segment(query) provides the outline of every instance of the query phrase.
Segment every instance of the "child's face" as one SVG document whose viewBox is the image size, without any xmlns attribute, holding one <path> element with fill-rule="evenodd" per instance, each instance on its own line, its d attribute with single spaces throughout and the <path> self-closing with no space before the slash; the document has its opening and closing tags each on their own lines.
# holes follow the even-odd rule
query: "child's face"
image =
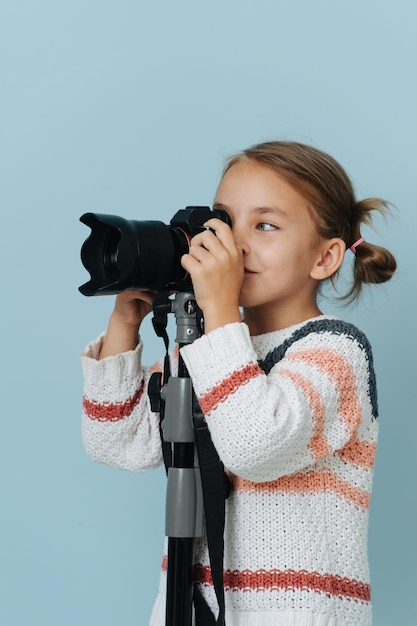
<svg viewBox="0 0 417 626">
<path fill-rule="evenodd" d="M 243 249 L 244 279 L 240 296 L 240 305 L 246 309 L 255 309 L 258 314 L 274 315 L 284 311 L 285 323 L 295 323 L 318 313 L 315 298 L 317 283 L 310 274 L 319 253 L 320 239 L 305 200 L 297 191 L 270 169 L 264 166 L 241 161 L 230 168 L 221 181 L 215 199 L 214 208 L 224 208 L 232 220 L 232 230 L 235 240 Z"/>
</svg>

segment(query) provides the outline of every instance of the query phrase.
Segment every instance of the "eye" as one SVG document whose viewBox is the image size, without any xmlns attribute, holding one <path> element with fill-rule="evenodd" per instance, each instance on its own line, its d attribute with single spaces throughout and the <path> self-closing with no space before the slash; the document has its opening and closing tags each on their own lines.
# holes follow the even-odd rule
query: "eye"
<svg viewBox="0 0 417 626">
<path fill-rule="evenodd" d="M 278 230 L 278 227 L 270 223 L 266 222 L 262 222 L 258 224 L 257 225 L 256 229 L 263 231 L 269 231 Z"/>
</svg>

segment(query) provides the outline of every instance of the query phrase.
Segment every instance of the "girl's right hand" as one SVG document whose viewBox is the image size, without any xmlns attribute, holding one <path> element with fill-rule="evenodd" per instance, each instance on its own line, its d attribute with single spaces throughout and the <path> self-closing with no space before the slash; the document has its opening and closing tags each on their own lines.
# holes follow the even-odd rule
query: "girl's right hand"
<svg viewBox="0 0 417 626">
<path fill-rule="evenodd" d="M 129 290 L 121 293 L 116 296 L 115 306 L 110 318 L 107 331 L 103 341 L 99 356 L 99 360 L 109 356 L 113 356 L 127 351 L 135 349 L 138 343 L 138 333 L 140 325 L 145 316 L 152 310 L 152 304 L 155 296 L 154 292 L 141 291 L 135 290 Z"/>
</svg>

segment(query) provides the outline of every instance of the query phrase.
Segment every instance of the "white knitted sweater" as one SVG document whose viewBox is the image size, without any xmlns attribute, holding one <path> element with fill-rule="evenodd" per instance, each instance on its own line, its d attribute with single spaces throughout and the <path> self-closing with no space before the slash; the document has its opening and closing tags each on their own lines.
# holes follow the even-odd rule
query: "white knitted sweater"
<svg viewBox="0 0 417 626">
<path fill-rule="evenodd" d="M 333 317 L 322 316 L 290 328 L 250 338 L 246 324 L 234 323 L 214 331 L 181 350 L 211 433 L 212 440 L 232 480 L 233 489 L 226 506 L 224 577 L 227 626 L 367 626 L 371 624 L 370 586 L 367 553 L 368 514 L 377 435 L 376 391 L 371 349 L 364 335 L 357 328 Z M 83 410 L 83 439 L 88 454 L 97 461 L 135 471 L 149 470 L 162 462 L 158 416 L 150 411 L 146 385 L 152 370 L 141 365 L 141 344 L 136 350 L 97 361 L 101 338 L 90 344 L 82 355 L 85 381 Z M 205 540 L 196 541 L 195 575 L 211 607 L 216 607 Z M 154 626 L 164 626 L 165 571 L 163 566 L 160 590 L 150 623 Z"/>
</svg>

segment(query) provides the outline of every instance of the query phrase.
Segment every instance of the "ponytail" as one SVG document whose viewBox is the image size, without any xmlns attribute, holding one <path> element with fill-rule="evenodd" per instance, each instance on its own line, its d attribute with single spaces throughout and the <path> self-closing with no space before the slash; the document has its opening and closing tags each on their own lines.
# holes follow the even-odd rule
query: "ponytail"
<svg viewBox="0 0 417 626">
<path fill-rule="evenodd" d="M 372 212 L 376 211 L 385 216 L 391 214 L 389 205 L 386 201 L 376 198 L 369 198 L 358 202 L 354 206 L 352 219 L 353 225 L 351 236 L 351 242 L 347 242 L 347 244 L 355 256 L 353 271 L 353 281 L 350 290 L 340 299 L 350 302 L 355 301 L 360 295 L 362 290 L 363 284 L 374 284 L 383 283 L 390 280 L 396 270 L 397 265 L 395 257 L 385 248 L 368 242 L 362 239 L 361 230 L 361 224 L 372 226 Z"/>
</svg>

